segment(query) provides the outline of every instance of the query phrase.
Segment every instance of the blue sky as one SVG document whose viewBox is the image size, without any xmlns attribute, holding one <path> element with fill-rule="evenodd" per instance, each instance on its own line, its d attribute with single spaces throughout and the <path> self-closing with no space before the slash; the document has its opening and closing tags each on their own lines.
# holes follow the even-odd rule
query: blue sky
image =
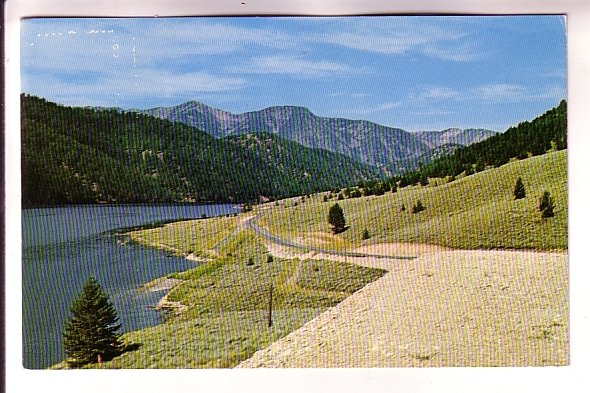
<svg viewBox="0 0 590 393">
<path fill-rule="evenodd" d="M 193 100 L 236 113 L 262 109 L 274 105 L 295 105 L 307 107 L 317 115 L 367 120 L 412 131 L 450 128 L 486 128 L 501 131 L 524 120 L 529 120 L 558 104 L 567 95 L 566 22 L 562 16 L 541 16 L 419 17 L 398 16 L 394 17 L 340 17 L 318 18 L 235 17 L 231 18 L 30 19 L 22 21 L 21 40 L 21 91 L 61 103 L 76 106 L 111 106 L 146 109 L 158 106 L 170 106 Z"/>
</svg>

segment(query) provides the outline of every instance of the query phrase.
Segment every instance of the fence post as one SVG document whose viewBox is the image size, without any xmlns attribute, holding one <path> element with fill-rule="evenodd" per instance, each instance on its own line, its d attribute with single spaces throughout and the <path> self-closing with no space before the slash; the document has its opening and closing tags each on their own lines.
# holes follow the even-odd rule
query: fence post
<svg viewBox="0 0 590 393">
<path fill-rule="evenodd" d="M 273 286 L 271 282 L 269 291 L 268 310 L 268 327 L 272 327 L 272 298 Z"/>
</svg>

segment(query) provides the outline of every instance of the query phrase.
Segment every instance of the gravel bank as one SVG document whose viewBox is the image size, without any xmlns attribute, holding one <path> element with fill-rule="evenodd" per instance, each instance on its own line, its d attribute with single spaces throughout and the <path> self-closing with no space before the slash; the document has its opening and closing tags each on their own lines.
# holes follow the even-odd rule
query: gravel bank
<svg viewBox="0 0 590 393">
<path fill-rule="evenodd" d="M 364 258 L 348 258 L 349 262 L 387 269 L 388 273 L 290 334 L 241 363 L 238 367 L 293 367 L 297 368 L 360 367 L 547 366 L 567 365 L 569 361 L 569 323 L 567 254 L 514 251 L 444 251 L 421 255 L 417 260 L 402 261 Z"/>
</svg>

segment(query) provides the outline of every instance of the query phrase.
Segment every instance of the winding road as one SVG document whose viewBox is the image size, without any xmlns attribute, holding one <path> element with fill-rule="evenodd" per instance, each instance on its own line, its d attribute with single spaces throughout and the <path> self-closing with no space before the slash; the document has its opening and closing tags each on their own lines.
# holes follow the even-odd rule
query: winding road
<svg viewBox="0 0 590 393">
<path fill-rule="evenodd" d="M 236 228 L 234 232 L 219 242 L 214 248 L 217 252 L 224 246 L 235 236 L 245 228 L 248 228 L 252 230 L 258 235 L 279 245 L 290 247 L 309 252 L 310 251 L 337 256 L 350 257 L 390 259 L 403 260 L 412 260 L 417 258 L 417 256 L 401 256 L 377 254 L 371 254 L 352 251 L 341 251 L 333 250 L 307 245 L 300 244 L 287 239 L 282 238 L 273 234 L 266 229 L 259 226 L 257 222 L 261 217 L 260 212 L 259 214 L 245 218 Z"/>
</svg>

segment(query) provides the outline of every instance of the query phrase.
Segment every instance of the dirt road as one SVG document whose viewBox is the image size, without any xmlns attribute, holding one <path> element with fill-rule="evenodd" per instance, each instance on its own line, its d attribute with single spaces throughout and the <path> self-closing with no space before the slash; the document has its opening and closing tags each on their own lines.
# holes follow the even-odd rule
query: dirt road
<svg viewBox="0 0 590 393">
<path fill-rule="evenodd" d="M 569 361 L 569 323 L 567 254 L 512 251 L 457 251 L 433 250 L 413 260 L 395 260 L 380 258 L 347 258 L 348 262 L 388 269 L 388 273 L 290 334 L 241 363 L 238 367 L 432 367 L 465 366 L 534 366 L 567 365 Z M 281 253 L 275 244 L 274 252 Z"/>
</svg>

